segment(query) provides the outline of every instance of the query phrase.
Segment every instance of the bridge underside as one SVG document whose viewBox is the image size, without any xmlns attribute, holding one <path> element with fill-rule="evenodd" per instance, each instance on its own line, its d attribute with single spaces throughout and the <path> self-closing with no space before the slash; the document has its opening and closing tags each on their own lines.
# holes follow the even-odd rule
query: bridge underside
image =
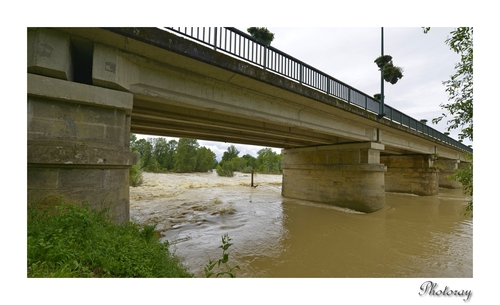
<svg viewBox="0 0 500 305">
<path fill-rule="evenodd" d="M 445 160 L 462 160 L 461 152 L 387 121 L 380 122 L 374 114 L 284 78 L 167 33 L 160 33 L 161 41 L 145 42 L 143 38 L 131 39 L 105 29 L 29 29 L 28 34 L 28 190 L 30 197 L 64 196 L 74 201 L 93 201 L 96 208 L 111 208 L 115 221 L 128 221 L 128 169 L 135 161 L 128 142 L 130 133 L 189 138 L 284 148 L 283 196 L 329 203 L 368 212 L 376 211 L 384 206 L 384 192 L 388 190 L 433 195 L 438 188 L 437 171 L 433 164 L 436 155 Z M 195 49 L 195 54 L 181 55 L 177 52 Z"/>
<path fill-rule="evenodd" d="M 183 107 L 167 101 L 156 102 L 135 98 L 131 120 L 131 132 L 140 134 L 188 138 L 263 146 L 280 148 L 303 147 L 332 144 L 346 141 L 348 140 L 326 134 L 321 134 L 295 126 L 291 127 L 284 124 L 278 124 L 274 122 L 258 120 L 246 117 L 221 113 L 208 109 L 196 109 Z"/>
</svg>

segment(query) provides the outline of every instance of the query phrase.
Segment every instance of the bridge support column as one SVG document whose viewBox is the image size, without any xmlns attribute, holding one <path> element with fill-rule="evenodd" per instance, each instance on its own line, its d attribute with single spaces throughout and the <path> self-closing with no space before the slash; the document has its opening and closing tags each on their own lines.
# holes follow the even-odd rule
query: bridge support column
<svg viewBox="0 0 500 305">
<path fill-rule="evenodd" d="M 439 179 L 438 170 L 433 167 L 434 155 L 400 155 L 396 156 L 380 156 L 380 162 L 388 167 L 385 176 L 385 187 L 386 191 L 408 193 L 425 196 L 430 195 L 437 195 L 439 192 Z"/>
<path fill-rule="evenodd" d="M 61 198 L 68 203 L 88 203 L 91 207 L 99 210 L 108 209 L 112 219 L 118 223 L 129 220 L 129 167 L 135 163 L 135 155 L 129 152 L 130 113 L 132 104 L 131 94 L 40 76 L 28 74 L 28 201 L 38 201 L 44 205 L 52 205 Z"/>
<path fill-rule="evenodd" d="M 379 143 L 370 142 L 366 143 L 344 144 L 303 148 L 283 149 L 284 158 L 283 173 L 282 195 L 286 197 L 320 202 L 364 212 L 373 212 L 385 207 L 384 175 L 386 168 L 380 162 L 380 151 L 384 149 L 383 145 Z"/>
<path fill-rule="evenodd" d="M 454 189 L 463 187 L 461 186 L 463 185 L 459 182 L 449 178 L 450 176 L 454 174 L 456 170 L 460 167 L 460 161 L 458 160 L 440 159 L 435 162 L 435 166 L 439 169 L 439 186 L 445 188 L 449 188 Z"/>
<path fill-rule="evenodd" d="M 81 73 L 82 66 L 75 68 L 75 64 L 82 65 L 77 59 L 73 58 L 73 51 L 68 37 L 49 30 L 29 31 L 28 40 L 28 85 L 27 108 L 28 141 L 27 145 L 28 181 L 28 202 L 36 202 L 45 207 L 49 207 L 61 201 L 79 204 L 85 202 L 92 208 L 99 210 L 107 209 L 112 220 L 119 223 L 129 220 L 129 169 L 135 162 L 135 155 L 129 152 L 130 130 L 130 118 L 133 102 L 133 94 L 93 86 L 88 84 L 74 82 L 71 80 L 82 80 Z"/>
</svg>

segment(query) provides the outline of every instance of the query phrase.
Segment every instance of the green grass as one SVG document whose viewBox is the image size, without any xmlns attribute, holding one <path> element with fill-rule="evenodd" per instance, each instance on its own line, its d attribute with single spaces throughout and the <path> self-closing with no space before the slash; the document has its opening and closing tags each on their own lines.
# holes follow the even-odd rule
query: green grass
<svg viewBox="0 0 500 305">
<path fill-rule="evenodd" d="M 27 272 L 28 277 L 82 278 L 86 277 L 123 278 L 135 277 L 144 278 L 170 278 L 193 277 L 179 262 L 178 258 L 169 251 L 168 243 L 160 243 L 154 226 L 142 226 L 132 223 L 118 225 L 111 222 L 104 213 L 95 211 L 88 208 L 62 204 L 53 209 L 50 213 L 40 209 L 35 204 L 28 207 L 28 267 Z"/>
</svg>

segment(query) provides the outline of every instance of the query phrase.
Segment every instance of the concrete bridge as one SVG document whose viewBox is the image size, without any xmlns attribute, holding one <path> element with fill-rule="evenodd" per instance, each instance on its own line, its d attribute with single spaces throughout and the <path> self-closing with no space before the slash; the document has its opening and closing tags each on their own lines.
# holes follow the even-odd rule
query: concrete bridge
<svg viewBox="0 0 500 305">
<path fill-rule="evenodd" d="M 118 222 L 129 221 L 129 202 L 128 169 L 136 162 L 135 155 L 129 152 L 129 134 L 133 133 L 209 140 L 283 148 L 284 158 L 282 196 L 322 202 L 366 212 L 376 211 L 385 206 L 385 191 L 406 192 L 421 195 L 437 195 L 439 186 L 461 187 L 445 178 L 464 162 L 468 148 L 412 120 L 406 125 L 393 119 L 404 115 L 389 107 L 385 118 L 380 119 L 370 106 L 374 101 L 364 96 L 365 107 L 360 107 L 359 91 L 326 79 L 326 93 L 320 90 L 323 86 L 301 81 L 315 78 L 301 66 L 299 82 L 249 62 L 193 40 L 165 30 L 154 28 L 28 28 L 28 199 L 49 203 L 63 196 L 66 201 L 85 202 L 98 209 L 109 208 L 112 217 Z M 264 47 L 239 33 L 251 47 Z M 290 72 L 296 69 L 288 63 Z"/>
</svg>

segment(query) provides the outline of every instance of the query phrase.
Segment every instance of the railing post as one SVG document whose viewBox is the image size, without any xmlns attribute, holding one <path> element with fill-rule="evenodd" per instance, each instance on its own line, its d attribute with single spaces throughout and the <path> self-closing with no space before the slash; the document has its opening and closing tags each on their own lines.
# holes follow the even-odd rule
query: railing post
<svg viewBox="0 0 500 305">
<path fill-rule="evenodd" d="M 303 67 L 302 63 L 299 63 L 300 70 L 299 81 L 301 85 L 303 82 Z"/>
<path fill-rule="evenodd" d="M 217 50 L 217 32 L 218 28 L 216 26 L 214 29 L 214 50 Z"/>
<path fill-rule="evenodd" d="M 264 70 L 267 70 L 267 48 L 268 47 L 264 46 Z"/>
</svg>

